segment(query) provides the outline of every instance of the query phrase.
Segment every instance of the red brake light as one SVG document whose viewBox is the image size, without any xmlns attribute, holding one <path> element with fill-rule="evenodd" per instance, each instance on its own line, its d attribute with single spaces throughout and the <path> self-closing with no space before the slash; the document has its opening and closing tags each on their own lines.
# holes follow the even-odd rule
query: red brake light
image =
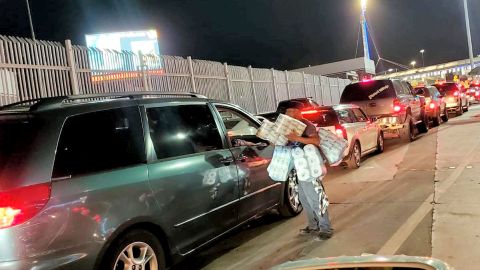
<svg viewBox="0 0 480 270">
<path fill-rule="evenodd" d="M 476 91 L 478 92 L 475 92 L 475 96 L 480 96 L 480 92 Z"/>
<path fill-rule="evenodd" d="M 430 103 L 429 106 L 430 109 L 434 109 L 435 108 L 435 104 L 434 103 Z"/>
<path fill-rule="evenodd" d="M 38 213 L 47 203 L 50 197 L 50 183 L 46 184 L 40 184 L 18 188 L 16 189 L 0 192 L 0 229 L 17 225 L 26 222 Z"/>
<path fill-rule="evenodd" d="M 346 131 L 345 127 L 344 127 L 340 125 L 336 125 L 335 128 L 335 132 L 338 137 L 343 138 L 346 140 L 348 140 L 347 132 Z"/>
<path fill-rule="evenodd" d="M 401 110 L 401 106 L 397 105 L 394 105 L 394 112 L 400 112 Z"/>
<path fill-rule="evenodd" d="M 304 110 L 306 111 L 302 111 L 301 114 L 304 115 L 308 115 L 315 114 L 319 112 L 318 110 Z"/>
<path fill-rule="evenodd" d="M 457 91 L 455 91 L 454 94 L 454 96 L 459 96 L 459 92 Z"/>
</svg>

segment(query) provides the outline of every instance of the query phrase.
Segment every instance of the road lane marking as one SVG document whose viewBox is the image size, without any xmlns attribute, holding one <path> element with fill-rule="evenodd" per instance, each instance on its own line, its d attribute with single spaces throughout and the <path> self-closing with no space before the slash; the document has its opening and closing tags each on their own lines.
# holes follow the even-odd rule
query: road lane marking
<svg viewBox="0 0 480 270">
<path fill-rule="evenodd" d="M 434 198 L 435 190 L 419 207 L 407 220 L 392 236 L 377 253 L 383 255 L 394 255 L 418 226 L 425 217 L 433 208 L 432 204 L 434 200 L 438 201 L 441 195 L 451 187 L 462 173 L 466 167 L 475 156 L 477 147 L 479 146 L 480 142 L 476 142 L 478 143 L 473 147 L 471 151 L 456 169 L 446 179 L 439 184 L 437 196 Z"/>
</svg>

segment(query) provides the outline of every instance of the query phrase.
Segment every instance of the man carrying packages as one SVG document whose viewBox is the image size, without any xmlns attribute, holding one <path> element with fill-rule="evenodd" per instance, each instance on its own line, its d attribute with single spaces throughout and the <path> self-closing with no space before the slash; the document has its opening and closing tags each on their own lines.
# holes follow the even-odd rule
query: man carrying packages
<svg viewBox="0 0 480 270">
<path fill-rule="evenodd" d="M 298 181 L 299 191 L 299 198 L 306 212 L 308 220 L 308 226 L 305 228 L 300 230 L 300 235 L 315 235 L 317 240 L 325 240 L 331 238 L 333 234 L 328 214 L 328 203 L 325 204 L 326 200 L 326 195 L 322 183 L 322 177 L 317 178 L 313 177 L 305 181 Z M 302 148 L 306 145 L 311 144 L 316 146 L 320 146 L 320 139 L 315 127 L 311 122 L 303 118 L 301 111 L 304 107 L 302 103 L 295 101 L 291 101 L 286 108 L 286 115 L 302 122 L 307 125 L 307 126 L 302 136 L 299 136 L 293 132 L 286 136 L 289 141 L 288 146 Z M 326 173 L 326 168 L 324 164 L 320 164 L 317 166 L 322 166 L 322 170 Z"/>
</svg>

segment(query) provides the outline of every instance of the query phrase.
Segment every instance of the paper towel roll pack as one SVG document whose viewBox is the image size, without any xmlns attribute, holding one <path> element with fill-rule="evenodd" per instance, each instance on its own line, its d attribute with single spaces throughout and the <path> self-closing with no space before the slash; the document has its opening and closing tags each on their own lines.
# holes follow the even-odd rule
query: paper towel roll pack
<svg viewBox="0 0 480 270">
<path fill-rule="evenodd" d="M 283 182 L 287 180 L 288 175 L 293 168 L 293 164 L 291 156 L 291 148 L 283 146 L 276 146 L 273 155 L 271 162 L 267 170 L 271 179 L 275 181 L 279 181 Z"/>
<path fill-rule="evenodd" d="M 294 148 L 292 151 L 292 156 L 294 160 L 294 164 L 297 172 L 297 176 L 299 181 L 308 181 L 313 178 L 317 178 L 325 175 L 326 171 L 323 168 L 325 162 L 318 149 L 316 145 L 306 145 L 303 149 L 299 147 Z"/>
<path fill-rule="evenodd" d="M 258 130 L 256 136 L 262 139 L 269 141 L 274 144 L 280 146 L 284 146 L 288 143 L 288 139 L 285 136 L 291 132 L 295 132 L 298 136 L 302 135 L 306 127 L 306 125 L 302 122 L 283 114 L 280 114 L 277 119 L 275 123 L 265 120 L 264 121 Z"/>
</svg>

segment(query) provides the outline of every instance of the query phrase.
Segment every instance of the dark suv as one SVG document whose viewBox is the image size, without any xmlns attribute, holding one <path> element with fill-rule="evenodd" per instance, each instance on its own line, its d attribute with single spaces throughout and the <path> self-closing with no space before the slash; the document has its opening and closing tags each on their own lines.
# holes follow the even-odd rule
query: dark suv
<svg viewBox="0 0 480 270">
<path fill-rule="evenodd" d="M 341 96 L 340 104 L 354 104 L 359 106 L 371 117 L 377 119 L 377 123 L 381 126 L 385 136 L 391 135 L 402 136 L 400 131 L 404 130 L 404 137 L 409 140 L 414 140 L 415 136 L 415 130 L 421 133 L 428 132 L 428 118 L 425 109 L 425 98 L 414 94 L 412 86 L 406 82 L 397 80 L 367 80 L 361 82 L 348 85 L 344 90 Z"/>
<path fill-rule="evenodd" d="M 271 209 L 277 208 L 283 216 L 295 216 L 303 209 L 299 203 L 295 179 L 291 177 L 285 182 L 275 182 L 268 178 L 267 170 L 274 148 L 254 136 L 260 124 L 254 117 L 237 106 L 188 94 L 147 92 L 141 93 L 46 98 L 0 107 L 0 269 L 162 269 L 229 231 Z"/>
</svg>

